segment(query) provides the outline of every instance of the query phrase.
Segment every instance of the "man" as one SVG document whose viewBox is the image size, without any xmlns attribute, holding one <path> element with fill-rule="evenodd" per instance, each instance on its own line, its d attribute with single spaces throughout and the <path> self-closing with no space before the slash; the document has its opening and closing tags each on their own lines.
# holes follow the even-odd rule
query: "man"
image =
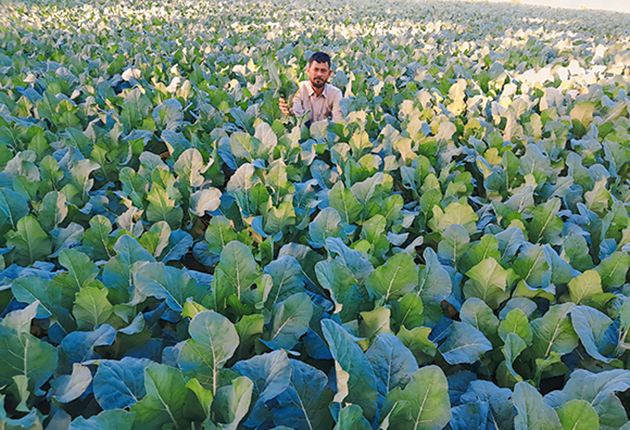
<svg viewBox="0 0 630 430">
<path fill-rule="evenodd" d="M 342 94 L 340 90 L 327 82 L 332 74 L 331 67 L 331 61 L 329 55 L 323 52 L 316 52 L 310 58 L 306 71 L 309 77 L 309 81 L 304 81 L 300 83 L 300 87 L 293 99 L 292 107 L 290 109 L 284 97 L 279 99 L 279 104 L 280 110 L 286 115 L 293 114 L 300 116 L 308 112 L 309 118 L 311 122 L 315 122 L 325 120 L 331 117 L 333 122 L 337 122 L 342 120 L 342 111 L 339 104 L 342 98 Z"/>
</svg>

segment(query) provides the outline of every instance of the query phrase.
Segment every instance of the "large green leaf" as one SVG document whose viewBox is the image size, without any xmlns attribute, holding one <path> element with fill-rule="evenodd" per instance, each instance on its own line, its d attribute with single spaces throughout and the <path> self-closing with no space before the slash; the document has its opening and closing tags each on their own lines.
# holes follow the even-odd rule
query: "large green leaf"
<svg viewBox="0 0 630 430">
<path fill-rule="evenodd" d="M 442 370 L 434 365 L 421 368 L 414 373 L 411 380 L 404 389 L 397 388 L 390 392 L 386 399 L 386 408 L 391 410 L 389 420 L 393 428 L 404 430 L 408 429 L 421 430 L 438 430 L 444 428 L 451 418 L 451 414 L 447 380 Z"/>
<path fill-rule="evenodd" d="M 326 260 L 318 262 L 315 266 L 315 270 L 317 279 L 323 288 L 329 291 L 334 304 L 334 313 L 339 313 L 341 318 L 344 322 L 352 320 L 358 317 L 360 305 L 363 300 L 361 293 L 357 286 L 357 281 L 351 270 L 346 266 L 335 260 Z"/>
<path fill-rule="evenodd" d="M 270 419 L 271 410 L 266 404 L 274 399 L 288 388 L 291 382 L 292 369 L 286 352 L 280 350 L 269 353 L 255 356 L 247 360 L 240 360 L 232 368 L 240 374 L 249 378 L 253 383 L 253 393 L 252 402 L 254 405 L 245 424 L 248 425 L 258 425 Z"/>
<path fill-rule="evenodd" d="M 293 257 L 288 255 L 280 257 L 267 265 L 264 269 L 264 273 L 270 275 L 273 281 L 273 287 L 265 304 L 266 309 L 271 309 L 273 305 L 283 301 L 292 295 L 304 291 L 304 281 L 305 277 L 302 268 L 297 260 Z"/>
<path fill-rule="evenodd" d="M 232 241 L 223 248 L 220 261 L 216 268 L 212 288 L 213 305 L 219 310 L 224 309 L 227 305 L 228 297 L 234 295 L 240 300 L 249 292 L 252 286 L 260 275 L 260 273 L 252 254 L 248 247 L 242 243 L 237 241 Z"/>
<path fill-rule="evenodd" d="M 411 256 L 407 252 L 402 252 L 391 257 L 384 265 L 380 266 L 369 275 L 366 282 L 366 287 L 371 294 L 377 298 L 381 298 L 385 302 L 392 300 L 397 300 L 405 294 L 411 292 L 417 284 L 418 280 L 417 268 Z"/>
<path fill-rule="evenodd" d="M 578 345 L 578 337 L 573 328 L 568 315 L 575 305 L 571 303 L 551 306 L 546 314 L 531 323 L 533 335 L 533 349 L 537 356 L 545 358 L 553 352 L 560 354 L 566 354 L 571 352 Z"/>
<path fill-rule="evenodd" d="M 604 336 L 608 328 L 613 322 L 610 318 L 603 313 L 595 309 L 588 306 L 579 305 L 574 307 L 571 311 L 571 319 L 574 329 L 588 354 L 594 358 L 604 362 L 608 363 L 612 360 L 602 355 L 598 347 Z"/>
<path fill-rule="evenodd" d="M 239 343 L 238 335 L 234 326 L 228 319 L 221 315 L 212 311 L 204 311 L 195 315 L 189 326 L 189 332 L 191 337 L 181 349 L 178 360 L 178 364 L 185 374 L 195 377 L 207 388 L 215 394 L 219 386 L 219 371 L 234 353 Z"/>
<path fill-rule="evenodd" d="M 323 372 L 307 364 L 297 360 L 290 360 L 291 382 L 288 388 L 280 393 L 277 398 L 277 403 L 272 410 L 273 420 L 276 425 L 286 425 L 297 430 L 307 430 L 323 428 L 330 428 L 332 424 L 332 418 L 329 410 L 334 394 L 328 385 L 328 379 Z"/>
<path fill-rule="evenodd" d="M 14 247 L 10 254 L 13 261 L 18 264 L 23 266 L 27 266 L 39 260 L 44 260 L 48 255 L 52 253 L 52 242 L 49 236 L 41 227 L 36 218 L 31 215 L 27 215 L 17 221 L 16 230 L 12 230 L 7 233 L 7 246 Z"/>
<path fill-rule="evenodd" d="M 57 352 L 55 347 L 41 340 L 30 334 L 31 322 L 36 315 L 39 303 L 35 302 L 21 310 L 17 310 L 10 313 L 0 322 L 0 384 L 5 386 L 13 383 L 13 376 L 24 375 L 36 389 L 40 388 L 53 374 L 57 367 Z"/>
<path fill-rule="evenodd" d="M 515 419 L 515 430 L 562 430 L 559 418 L 554 409 L 544 402 L 540 393 L 527 382 L 520 382 L 516 384 L 514 391 L 514 405 L 518 413 Z"/>
<path fill-rule="evenodd" d="M 214 414 L 223 422 L 214 427 L 222 430 L 236 430 L 240 423 L 247 413 L 251 402 L 253 387 L 253 382 L 246 377 L 241 376 L 231 381 L 231 385 L 220 388 L 216 393 L 213 403 Z"/>
<path fill-rule="evenodd" d="M 126 302 L 134 299 L 139 300 L 143 298 L 134 286 L 134 273 L 142 265 L 136 263 L 143 262 L 155 262 L 154 257 L 134 238 L 128 235 L 122 235 L 116 242 L 113 249 L 119 254 L 109 260 L 103 269 L 103 281 L 112 292 L 113 300 L 117 302 Z"/>
<path fill-rule="evenodd" d="M 370 430 L 371 428 L 369 422 L 364 418 L 362 409 L 357 405 L 348 405 L 340 410 L 337 422 L 333 430 Z"/>
<path fill-rule="evenodd" d="M 118 409 L 129 407 L 133 405 L 146 394 L 144 379 L 144 369 L 153 363 L 148 359 L 141 359 L 130 357 L 124 357 L 120 361 L 112 360 L 102 360 L 94 377 L 93 384 L 94 395 L 99 405 L 105 410 Z"/>
<path fill-rule="evenodd" d="M 506 292 L 508 271 L 503 268 L 494 258 L 489 257 L 485 259 L 468 271 L 466 274 L 470 279 L 464 286 L 463 291 L 467 298 L 472 297 L 476 297 L 482 300 L 491 307 L 495 308 L 510 296 Z"/>
<path fill-rule="evenodd" d="M 165 300 L 167 306 L 175 311 L 181 312 L 187 299 L 191 299 L 197 302 L 201 302 L 208 291 L 186 272 L 187 271 L 160 263 L 155 262 L 142 265 L 135 272 L 133 276 L 135 288 L 143 295 Z"/>
<path fill-rule="evenodd" d="M 596 412 L 589 402 L 582 400 L 572 400 L 557 408 L 556 411 L 559 417 L 561 423 L 564 430 L 586 430 L 599 428 L 599 418 Z"/>
<path fill-rule="evenodd" d="M 69 430 L 131 430 L 136 415 L 134 412 L 130 412 L 123 410 L 110 410 L 108 411 L 104 411 L 96 415 L 86 419 L 81 416 L 77 417 L 70 425 Z"/>
<path fill-rule="evenodd" d="M 598 415 L 601 428 L 618 428 L 626 423 L 628 419 L 624 408 L 619 398 L 615 393 L 624 391 L 630 388 L 630 371 L 622 369 L 608 370 L 596 374 L 582 369 L 579 369 L 572 373 L 568 381 L 561 391 L 553 391 L 545 396 L 545 403 L 553 407 L 557 408 L 573 400 L 585 400 L 594 408 Z"/>
<path fill-rule="evenodd" d="M 76 294 L 76 300 L 72 312 L 77 324 L 78 330 L 92 330 L 108 321 L 114 312 L 114 308 L 107 298 L 108 293 L 108 289 L 101 289 L 97 287 L 87 287 Z"/>
<path fill-rule="evenodd" d="M 272 349 L 281 349 L 291 350 L 298 342 L 300 338 L 308 329 L 311 318 L 313 314 L 313 306 L 307 293 L 296 293 L 282 302 L 275 305 L 272 311 L 271 324 L 270 328 L 265 334 L 263 341 L 266 346 Z"/>
<path fill-rule="evenodd" d="M 418 368 L 415 358 L 411 352 L 403 343 L 400 339 L 390 334 L 384 333 L 377 336 L 366 353 L 366 356 L 370 363 L 377 380 L 377 384 L 379 395 L 384 399 L 390 391 L 397 387 L 403 387 L 411 380 L 411 376 Z"/>
<path fill-rule="evenodd" d="M 168 425 L 177 428 L 186 426 L 186 418 L 184 412 L 186 397 L 189 391 L 186 387 L 186 381 L 179 369 L 156 363 L 144 368 L 144 382 L 146 395 L 131 407 L 131 412 L 135 412 L 134 428 L 141 429 L 152 429 Z"/>
<path fill-rule="evenodd" d="M 321 322 L 323 333 L 329 345 L 332 355 L 336 362 L 337 396 L 344 396 L 338 400 L 359 405 L 363 410 L 368 419 L 374 418 L 377 410 L 377 381 L 369 361 L 351 335 L 335 322 L 327 319 Z"/>
<path fill-rule="evenodd" d="M 473 363 L 478 360 L 482 354 L 492 349 L 492 343 L 485 337 L 481 331 L 466 323 L 454 321 L 448 330 L 448 334 L 446 340 L 438 348 L 445 360 L 450 364 Z"/>
<path fill-rule="evenodd" d="M 330 191 L 328 199 L 331 208 L 335 209 L 339 214 L 343 223 L 348 224 L 354 223 L 359 217 L 361 212 L 361 206 L 351 190 L 345 188 L 345 187 L 342 181 L 336 183 Z"/>
</svg>

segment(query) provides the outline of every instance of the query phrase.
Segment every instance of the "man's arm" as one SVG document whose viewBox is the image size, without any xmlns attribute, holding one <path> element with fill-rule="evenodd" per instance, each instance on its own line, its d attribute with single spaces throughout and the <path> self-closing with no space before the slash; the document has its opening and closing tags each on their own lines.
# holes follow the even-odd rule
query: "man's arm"
<svg viewBox="0 0 630 430">
<path fill-rule="evenodd" d="M 292 109 L 293 113 L 297 116 L 302 116 L 305 112 L 305 108 L 304 108 L 302 99 L 301 94 L 302 93 L 301 88 L 300 89 L 297 93 L 293 99 Z"/>
<path fill-rule="evenodd" d="M 336 91 L 335 92 L 332 104 L 332 122 L 337 122 L 342 121 L 343 117 L 343 113 L 341 108 L 340 105 L 340 101 L 343 99 L 342 94 L 340 90 Z"/>
</svg>

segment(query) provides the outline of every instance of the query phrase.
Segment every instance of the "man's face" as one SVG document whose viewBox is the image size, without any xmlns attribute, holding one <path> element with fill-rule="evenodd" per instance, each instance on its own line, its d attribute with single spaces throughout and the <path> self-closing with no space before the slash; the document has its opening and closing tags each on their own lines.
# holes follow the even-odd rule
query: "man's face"
<svg viewBox="0 0 630 430">
<path fill-rule="evenodd" d="M 325 86 L 326 82 L 330 77 L 332 73 L 327 63 L 320 63 L 314 60 L 306 69 L 308 75 L 310 79 L 311 84 L 316 88 L 321 88 Z"/>
</svg>

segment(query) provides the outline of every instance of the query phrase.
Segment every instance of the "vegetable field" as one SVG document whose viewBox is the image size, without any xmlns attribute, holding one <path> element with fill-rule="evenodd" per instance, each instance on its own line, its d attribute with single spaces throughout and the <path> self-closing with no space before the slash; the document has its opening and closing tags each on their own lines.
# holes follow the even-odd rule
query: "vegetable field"
<svg viewBox="0 0 630 430">
<path fill-rule="evenodd" d="M 630 300 L 630 133 L 630 15 L 491 4 L 400 1 L 117 1 L 25 0 L 0 3 L 0 429 L 167 429 L 424 430 L 443 429 L 555 430 L 630 429 Z M 332 83 L 343 91 L 344 122 L 313 122 L 280 114 L 277 95 L 295 90 L 312 51 L 330 52 L 333 62 Z"/>
</svg>

